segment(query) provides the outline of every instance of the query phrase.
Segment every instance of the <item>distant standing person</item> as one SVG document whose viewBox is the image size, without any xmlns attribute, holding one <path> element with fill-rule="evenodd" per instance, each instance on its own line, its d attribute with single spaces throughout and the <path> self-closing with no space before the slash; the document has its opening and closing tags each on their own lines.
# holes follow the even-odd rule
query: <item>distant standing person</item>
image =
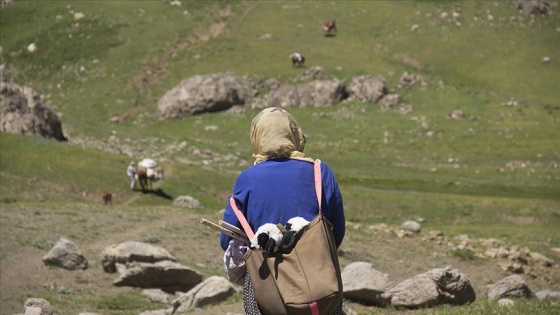
<svg viewBox="0 0 560 315">
<path fill-rule="evenodd" d="M 134 162 L 130 162 L 129 166 L 127 168 L 127 174 L 131 182 L 130 183 L 130 189 L 133 190 L 135 189 L 135 181 L 136 183 L 135 177 L 136 173 L 136 169 L 134 165 Z"/>
<path fill-rule="evenodd" d="M 325 33 L 325 36 L 332 36 L 333 34 L 333 32 L 337 32 L 336 21 L 334 20 L 331 22 L 325 22 L 323 29 Z"/>
</svg>

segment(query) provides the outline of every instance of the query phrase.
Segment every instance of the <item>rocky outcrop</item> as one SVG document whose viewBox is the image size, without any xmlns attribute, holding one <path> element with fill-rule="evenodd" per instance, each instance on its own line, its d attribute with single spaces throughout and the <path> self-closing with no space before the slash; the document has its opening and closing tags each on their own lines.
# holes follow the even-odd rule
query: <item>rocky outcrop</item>
<svg viewBox="0 0 560 315">
<path fill-rule="evenodd" d="M 162 119 L 168 119 L 177 118 L 194 115 L 207 112 L 213 112 L 225 110 L 231 108 L 232 106 L 244 104 L 254 96 L 253 86 L 247 78 L 230 73 L 219 73 L 207 75 L 198 75 L 185 79 L 172 89 L 165 93 L 158 102 L 157 108 L 159 115 Z"/>
<path fill-rule="evenodd" d="M 313 67 L 304 71 L 294 78 L 295 82 L 305 82 L 300 84 L 281 84 L 279 80 L 272 78 L 267 79 L 262 77 L 248 78 L 229 73 L 220 73 L 208 75 L 199 75 L 188 78 L 166 93 L 158 102 L 158 110 L 160 118 L 169 119 L 209 112 L 226 110 L 239 105 L 249 105 L 253 108 L 278 107 L 286 108 L 291 107 L 323 107 L 335 105 L 347 100 L 357 100 L 366 103 L 379 103 L 384 110 L 394 107 L 400 103 L 400 97 L 396 94 L 387 94 L 385 79 L 379 76 L 367 75 L 355 77 L 346 82 L 335 78 L 328 79 L 321 67 Z"/>
<path fill-rule="evenodd" d="M 346 89 L 343 81 L 334 79 L 330 80 L 313 81 L 300 85 L 292 85 L 286 84 L 273 91 L 271 91 L 265 99 L 266 107 L 314 107 L 331 106 L 336 104 L 347 97 Z"/>
<path fill-rule="evenodd" d="M 387 92 L 386 84 L 384 78 L 379 76 L 367 75 L 351 78 L 348 84 L 347 89 L 350 99 L 358 100 L 363 102 L 374 103 L 381 99 Z"/>
<path fill-rule="evenodd" d="M 0 131 L 17 134 L 30 135 L 35 135 L 50 139 L 55 139 L 61 141 L 67 140 L 63 133 L 61 122 L 58 116 L 50 109 L 45 105 L 39 94 L 32 90 L 31 88 L 13 83 L 0 82 Z"/>
</svg>

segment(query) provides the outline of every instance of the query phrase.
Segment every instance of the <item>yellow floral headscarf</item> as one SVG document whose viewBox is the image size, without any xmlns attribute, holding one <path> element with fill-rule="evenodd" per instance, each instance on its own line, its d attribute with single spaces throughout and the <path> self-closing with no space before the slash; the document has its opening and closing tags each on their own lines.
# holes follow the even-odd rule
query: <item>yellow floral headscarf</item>
<svg viewBox="0 0 560 315">
<path fill-rule="evenodd" d="M 250 132 L 251 145 L 253 150 L 254 164 L 271 159 L 275 159 L 284 157 L 306 161 L 313 162 L 313 159 L 303 153 L 306 141 L 305 135 L 300 127 L 294 117 L 285 110 L 277 107 L 271 107 L 263 110 L 253 119 Z"/>
</svg>

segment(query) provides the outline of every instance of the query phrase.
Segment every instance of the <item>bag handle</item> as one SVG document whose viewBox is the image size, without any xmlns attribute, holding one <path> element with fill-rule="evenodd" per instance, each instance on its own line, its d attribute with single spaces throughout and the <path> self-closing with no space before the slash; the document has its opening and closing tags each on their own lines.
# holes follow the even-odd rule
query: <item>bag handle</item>
<svg viewBox="0 0 560 315">
<path fill-rule="evenodd" d="M 322 214 L 321 203 L 322 205 L 322 189 L 321 170 L 320 166 L 321 162 L 318 158 L 314 162 L 314 175 L 315 189 L 318 202 L 319 206 L 319 214 Z M 251 239 L 254 237 L 254 233 L 242 212 L 239 209 L 233 197 L 230 197 L 229 203 L 241 224 L 248 238 Z"/>
</svg>

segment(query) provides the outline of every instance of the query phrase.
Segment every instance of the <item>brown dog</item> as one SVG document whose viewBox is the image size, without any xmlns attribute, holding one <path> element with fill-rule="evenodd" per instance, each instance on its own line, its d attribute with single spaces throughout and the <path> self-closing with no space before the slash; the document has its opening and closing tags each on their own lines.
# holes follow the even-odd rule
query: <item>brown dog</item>
<svg viewBox="0 0 560 315">
<path fill-rule="evenodd" d="M 104 206 L 105 205 L 112 205 L 112 193 L 110 192 L 103 192 L 102 197 Z"/>
</svg>

